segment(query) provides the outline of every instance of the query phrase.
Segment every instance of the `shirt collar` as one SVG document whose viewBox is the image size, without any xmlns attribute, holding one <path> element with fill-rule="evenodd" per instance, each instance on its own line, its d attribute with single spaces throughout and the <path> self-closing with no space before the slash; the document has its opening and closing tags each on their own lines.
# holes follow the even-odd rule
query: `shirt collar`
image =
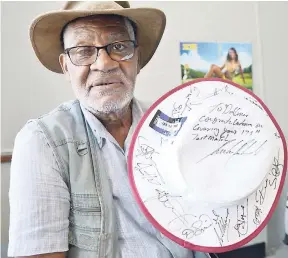
<svg viewBox="0 0 288 258">
<path fill-rule="evenodd" d="M 105 140 L 109 139 L 108 132 L 107 130 L 101 122 L 88 110 L 80 103 L 81 108 L 85 118 L 87 121 L 93 132 L 94 136 L 95 136 L 100 148 L 102 148 L 105 141 Z M 132 135 L 144 112 L 139 102 L 134 98 L 133 97 L 132 104 L 132 124 L 126 139 L 125 142 L 130 143 L 132 136 Z"/>
</svg>

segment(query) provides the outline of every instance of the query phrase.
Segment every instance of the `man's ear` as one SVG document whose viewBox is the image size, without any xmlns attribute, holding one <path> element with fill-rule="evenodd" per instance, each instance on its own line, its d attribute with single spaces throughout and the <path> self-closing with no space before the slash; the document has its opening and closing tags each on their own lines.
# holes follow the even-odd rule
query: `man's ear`
<svg viewBox="0 0 288 258">
<path fill-rule="evenodd" d="M 70 76 L 68 71 L 67 62 L 66 56 L 63 52 L 62 54 L 60 54 L 59 58 L 59 62 L 61 66 L 63 73 L 64 74 L 66 79 L 69 81 L 70 81 Z"/>
</svg>

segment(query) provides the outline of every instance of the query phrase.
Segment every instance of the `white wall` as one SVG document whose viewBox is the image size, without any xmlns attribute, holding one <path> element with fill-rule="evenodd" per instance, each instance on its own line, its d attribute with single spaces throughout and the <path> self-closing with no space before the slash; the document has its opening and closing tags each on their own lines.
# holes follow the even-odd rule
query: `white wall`
<svg viewBox="0 0 288 258">
<path fill-rule="evenodd" d="M 59 75 L 42 68 L 32 49 L 28 32 L 28 28 L 32 19 L 42 12 L 63 6 L 63 2 L 39 2 L 1 2 L 2 6 L 2 26 L 1 30 L 2 38 L 2 77 L 1 84 L 2 112 L 1 116 L 2 122 L 5 126 L 2 127 L 2 139 L 1 148 L 5 150 L 11 150 L 13 146 L 14 137 L 19 130 L 28 119 L 36 117 L 46 112 L 63 101 L 71 99 L 73 97 L 71 88 L 66 81 Z"/>
<path fill-rule="evenodd" d="M 254 92 L 264 100 L 280 124 L 286 136 L 288 136 L 288 120 L 285 116 L 284 110 L 288 111 L 288 91 L 283 77 L 287 74 L 287 53 L 286 48 L 288 44 L 287 32 L 288 17 L 288 3 L 225 2 L 137 2 L 131 2 L 132 7 L 144 6 L 161 8 L 167 15 L 167 27 L 159 48 L 152 60 L 141 72 L 137 80 L 136 96 L 141 100 L 147 102 L 152 102 L 167 91 L 180 84 L 180 54 L 179 41 L 218 41 L 251 42 L 253 46 L 253 70 Z M 28 27 L 32 19 L 39 14 L 62 6 L 64 2 L 2 2 L 2 79 L 1 83 L 2 93 L 2 150 L 12 149 L 15 135 L 27 120 L 48 111 L 63 101 L 73 98 L 72 92 L 68 84 L 61 75 L 54 74 L 41 66 L 31 49 L 28 33 Z M 283 217 L 284 200 L 283 198 L 269 226 L 269 233 L 266 228 L 253 242 L 271 241 L 271 247 L 279 245 L 283 228 Z M 2 182 L 2 243 L 7 243 L 8 239 L 7 231 L 8 225 L 8 201 L 7 197 L 9 176 L 9 165 L 1 164 Z"/>
<path fill-rule="evenodd" d="M 9 224 L 9 214 L 8 193 L 8 184 L 10 177 L 9 173 L 10 169 L 10 163 L 3 163 L 5 164 L 1 164 L 1 257 L 3 258 L 7 257 L 8 236 Z"/>
<path fill-rule="evenodd" d="M 288 65 L 288 53 L 287 49 L 288 43 L 288 2 L 268 3 L 270 2 L 261 2 L 259 5 L 259 28 L 260 32 L 263 56 L 263 68 L 265 101 L 281 126 L 286 136 L 286 141 L 288 138 L 288 85 L 287 81 Z M 268 235 L 268 248 L 272 253 L 274 249 L 278 248 L 282 241 L 284 236 L 284 214 L 286 198 L 286 194 L 288 191 L 288 175 L 278 207 L 271 220 L 267 228 Z"/>
</svg>

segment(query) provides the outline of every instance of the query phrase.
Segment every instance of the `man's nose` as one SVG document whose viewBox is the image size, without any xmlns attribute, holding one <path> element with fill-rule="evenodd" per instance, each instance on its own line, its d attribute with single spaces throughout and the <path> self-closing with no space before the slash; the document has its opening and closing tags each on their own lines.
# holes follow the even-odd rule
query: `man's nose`
<svg viewBox="0 0 288 258">
<path fill-rule="evenodd" d="M 105 49 L 100 49 L 98 53 L 98 56 L 96 60 L 92 65 L 91 63 L 90 69 L 93 70 L 97 71 L 108 72 L 115 69 L 119 67 L 119 63 L 110 58 L 110 57 L 106 51 Z"/>
</svg>

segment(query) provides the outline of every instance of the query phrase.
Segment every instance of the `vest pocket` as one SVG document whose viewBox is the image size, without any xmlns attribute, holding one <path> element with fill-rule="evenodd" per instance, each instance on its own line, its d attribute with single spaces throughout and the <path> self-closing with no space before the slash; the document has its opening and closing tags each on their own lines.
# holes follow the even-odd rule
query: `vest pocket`
<svg viewBox="0 0 288 258">
<path fill-rule="evenodd" d="M 98 194 L 79 194 L 71 193 L 71 204 L 69 220 L 70 223 L 69 228 L 69 243 L 80 248 L 87 250 L 93 251 L 97 251 L 99 247 L 99 238 L 101 230 L 101 209 L 99 203 Z"/>
</svg>

